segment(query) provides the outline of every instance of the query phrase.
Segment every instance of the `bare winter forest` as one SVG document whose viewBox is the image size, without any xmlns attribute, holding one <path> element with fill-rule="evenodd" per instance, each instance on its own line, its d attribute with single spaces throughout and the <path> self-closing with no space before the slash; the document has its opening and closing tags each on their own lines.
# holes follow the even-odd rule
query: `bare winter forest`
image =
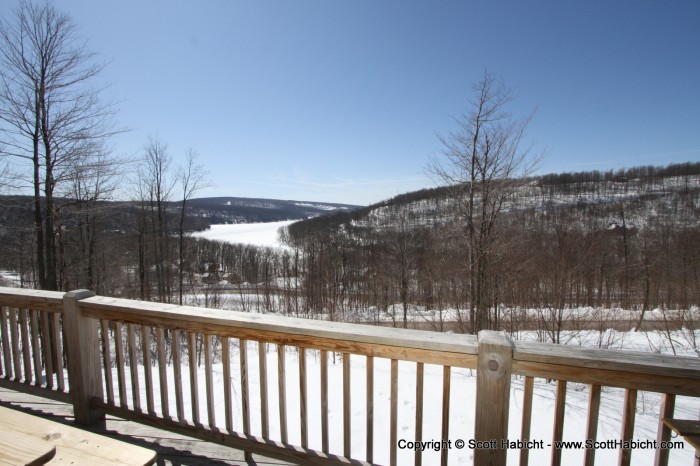
<svg viewBox="0 0 700 466">
<path fill-rule="evenodd" d="M 440 330 L 470 331 L 470 299 L 467 238 L 456 208 L 455 189 L 441 188 L 408 194 L 365 208 L 296 222 L 280 233 L 287 248 L 267 248 L 205 240 L 187 235 L 188 228 L 206 226 L 206 219 L 183 214 L 181 203 L 95 204 L 92 209 L 63 200 L 60 234 L 56 237 L 56 273 L 60 289 L 89 288 L 103 295 L 178 303 L 181 290 L 187 302 L 201 305 L 339 320 L 411 325 Z M 583 307 L 636 310 L 631 325 L 644 318 L 644 311 L 669 311 L 666 326 L 692 325 L 700 291 L 700 164 L 683 164 L 666 167 L 642 167 L 628 170 L 551 175 L 527 180 L 505 203 L 489 247 L 485 273 L 488 311 L 485 327 L 518 329 L 535 323 L 549 331 L 549 339 L 556 341 L 559 330 L 572 325 L 569 310 Z M 4 198 L 0 269 L 13 272 L 19 286 L 38 287 L 30 209 L 7 206 L 14 198 Z"/>
</svg>

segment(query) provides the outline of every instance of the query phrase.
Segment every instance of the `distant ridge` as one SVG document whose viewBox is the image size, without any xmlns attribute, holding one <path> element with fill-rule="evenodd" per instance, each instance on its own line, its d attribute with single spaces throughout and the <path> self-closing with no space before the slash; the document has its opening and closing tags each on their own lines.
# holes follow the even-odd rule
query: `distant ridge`
<svg viewBox="0 0 700 466">
<path fill-rule="evenodd" d="M 229 197 L 208 197 L 188 200 L 188 212 L 190 216 L 206 218 L 210 224 L 243 223 L 270 222 L 276 221 L 304 219 L 344 211 L 350 211 L 362 207 L 355 205 L 320 202 L 255 198 Z"/>
</svg>

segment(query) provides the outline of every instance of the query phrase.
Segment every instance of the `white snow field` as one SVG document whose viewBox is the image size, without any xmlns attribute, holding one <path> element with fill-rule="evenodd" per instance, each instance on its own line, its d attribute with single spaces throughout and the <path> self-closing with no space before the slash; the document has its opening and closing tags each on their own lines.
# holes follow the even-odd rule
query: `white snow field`
<svg viewBox="0 0 700 466">
<path fill-rule="evenodd" d="M 454 447 L 449 450 L 449 464 L 473 464 L 473 451 L 468 448 L 456 449 L 454 445 L 458 438 L 467 442 L 474 437 L 475 370 L 451 368 L 449 439 Z M 374 463 L 389 464 L 390 401 L 390 360 L 374 358 Z M 554 417 L 555 383 L 536 378 L 531 433 L 531 440 L 543 440 L 544 449 L 530 449 L 530 464 L 548 464 L 550 460 Z M 366 369 L 364 356 L 351 355 L 351 394 L 352 458 L 365 459 L 366 421 Z M 330 451 L 341 456 L 343 452 L 343 406 L 342 355 L 329 353 L 328 379 Z M 423 441 L 441 440 L 442 381 L 443 370 L 441 366 L 425 365 Z M 415 401 L 416 363 L 399 362 L 398 399 L 398 440 L 414 441 L 415 432 Z M 309 428 L 309 447 L 321 451 L 320 351 L 306 350 Z M 300 445 L 300 416 L 298 351 L 294 348 L 286 348 L 286 402 L 289 443 Z M 585 441 L 588 386 L 569 383 L 567 389 L 564 440 Z M 598 433 L 598 441 L 620 439 L 624 393 L 623 389 L 603 388 Z M 660 399 L 658 394 L 639 392 L 633 440 L 642 442 L 656 439 Z M 277 368 L 277 348 L 271 344 L 267 346 L 267 382 L 269 414 L 269 438 L 280 440 Z M 247 342 L 251 423 L 251 434 L 261 436 L 259 360 L 257 343 Z M 234 430 L 242 432 L 240 367 L 237 340 L 231 338 L 231 387 L 234 400 L 233 414 Z M 509 435 L 511 439 L 519 439 L 524 379 L 514 377 L 511 390 Z M 215 360 L 213 381 L 215 404 L 215 424 L 223 428 L 225 424 L 223 385 L 223 367 L 220 360 Z M 675 414 L 677 418 L 696 419 L 700 411 L 700 399 L 677 397 Z M 670 451 L 670 465 L 692 465 L 694 450 L 684 442 L 683 446 Z M 207 414 L 204 365 L 203 360 L 198 372 L 200 416 L 203 424 L 208 424 Z M 652 448 L 632 450 L 632 465 L 653 465 L 655 452 Z M 617 464 L 618 448 L 601 448 L 596 450 L 596 465 Z M 183 392 L 186 418 L 191 419 L 188 367 L 183 366 Z M 584 451 L 569 449 L 562 452 L 563 464 L 582 464 Z M 176 411 L 172 366 L 168 366 L 169 409 L 172 416 Z M 423 454 L 423 465 L 439 464 L 440 452 L 428 448 Z M 413 450 L 398 449 L 398 464 L 413 464 Z M 621 339 L 635 349 L 643 343 L 643 336 L 623 334 Z M 145 405 L 146 396 L 143 367 L 139 365 L 140 393 L 141 406 Z M 508 464 L 518 464 L 519 449 L 508 450 Z M 153 368 L 153 391 L 156 396 L 160 393 L 157 369 Z M 126 370 L 127 404 L 133 405 L 128 369 Z M 156 411 L 161 412 L 160 401 L 156 400 Z M 116 385 L 117 375 L 116 368 L 112 373 Z"/>
<path fill-rule="evenodd" d="M 201 232 L 195 232 L 192 236 L 213 240 L 231 243 L 238 243 L 264 247 L 285 247 L 279 240 L 278 230 L 297 221 L 295 220 L 288 220 L 285 221 L 262 223 L 226 224 L 227 225 L 211 225 L 211 229 Z"/>
</svg>

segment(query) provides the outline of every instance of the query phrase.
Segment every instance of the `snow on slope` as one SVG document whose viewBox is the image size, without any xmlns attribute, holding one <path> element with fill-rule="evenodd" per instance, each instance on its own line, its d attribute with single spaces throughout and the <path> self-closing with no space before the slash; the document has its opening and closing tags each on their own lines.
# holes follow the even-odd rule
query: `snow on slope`
<svg viewBox="0 0 700 466">
<path fill-rule="evenodd" d="M 295 222 L 297 220 L 288 220 L 286 221 L 259 223 L 229 224 L 227 225 L 211 225 L 211 229 L 201 232 L 194 233 L 193 236 L 202 238 L 230 243 L 238 243 L 247 244 L 264 247 L 283 247 L 283 245 L 279 240 L 278 229 Z"/>
</svg>

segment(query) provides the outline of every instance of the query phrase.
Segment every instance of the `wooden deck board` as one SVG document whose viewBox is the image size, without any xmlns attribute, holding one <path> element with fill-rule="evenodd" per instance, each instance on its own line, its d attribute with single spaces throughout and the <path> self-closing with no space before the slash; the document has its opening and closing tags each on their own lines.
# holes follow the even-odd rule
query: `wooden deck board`
<svg viewBox="0 0 700 466">
<path fill-rule="evenodd" d="M 135 445 L 141 446 L 156 451 L 158 455 L 158 465 L 212 465 L 216 466 L 237 465 L 289 465 L 290 463 L 255 455 L 253 463 L 247 463 L 244 458 L 244 452 L 230 448 L 179 435 L 111 416 L 107 416 L 105 424 L 96 424 L 87 428 L 92 432 Z M 72 407 L 68 404 L 18 392 L 0 387 L 0 406 L 10 407 L 60 423 L 66 423 L 74 427 Z"/>
</svg>

